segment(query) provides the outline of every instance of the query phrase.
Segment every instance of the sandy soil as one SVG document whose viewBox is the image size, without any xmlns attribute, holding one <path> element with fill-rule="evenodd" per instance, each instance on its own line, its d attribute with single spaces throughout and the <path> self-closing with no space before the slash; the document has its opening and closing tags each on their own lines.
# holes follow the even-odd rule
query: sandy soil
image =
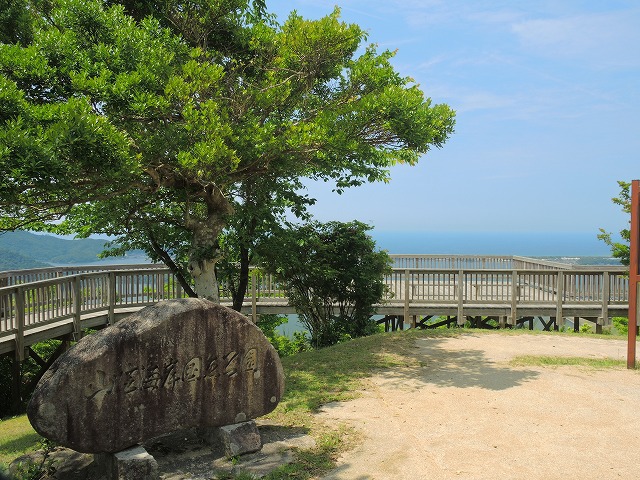
<svg viewBox="0 0 640 480">
<path fill-rule="evenodd" d="M 326 421 L 350 424 L 362 433 L 362 443 L 339 459 L 338 467 L 322 480 L 453 479 L 599 479 L 640 479 L 640 372 L 623 369 L 594 370 L 582 367 L 514 367 L 508 363 L 514 356 L 527 354 L 626 359 L 626 341 L 551 335 L 505 335 L 490 333 L 470 333 L 450 338 L 425 338 L 417 340 L 407 366 L 380 373 L 369 380 L 361 397 L 352 401 L 327 405 L 319 415 Z M 176 446 L 163 440 L 162 446 L 150 449 L 158 462 L 163 480 L 212 479 L 217 468 L 232 472 L 238 468 L 260 475 L 292 459 L 291 447 L 310 448 L 314 442 L 305 432 L 269 425 L 261 427 L 265 447 L 262 452 L 246 456 L 236 465 L 206 445 L 176 435 Z M 61 448 L 59 469 L 54 478 L 85 480 L 102 478 L 90 455 L 82 455 Z"/>
<path fill-rule="evenodd" d="M 321 414 L 325 420 L 347 422 L 362 432 L 364 441 L 340 459 L 338 468 L 326 476 L 324 480 L 410 479 L 640 479 L 640 372 L 623 369 L 594 370 L 582 367 L 513 367 L 507 363 L 516 355 L 561 355 L 565 356 L 626 358 L 626 341 L 538 335 L 469 334 L 453 338 L 425 338 L 417 341 L 414 355 L 418 365 L 381 373 L 371 379 L 361 398 L 352 401 L 327 405 Z"/>
</svg>

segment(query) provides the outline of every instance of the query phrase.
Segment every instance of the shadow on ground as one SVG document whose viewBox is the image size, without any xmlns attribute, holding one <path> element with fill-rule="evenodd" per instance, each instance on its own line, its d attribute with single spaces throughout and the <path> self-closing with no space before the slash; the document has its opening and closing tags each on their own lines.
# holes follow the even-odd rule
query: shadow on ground
<svg viewBox="0 0 640 480">
<path fill-rule="evenodd" d="M 442 345 L 449 339 L 433 337 L 429 338 L 417 339 L 415 348 L 408 354 L 411 360 L 405 368 L 396 368 L 382 372 L 380 376 L 387 382 L 397 383 L 398 388 L 418 389 L 428 384 L 446 387 L 466 388 L 473 387 L 497 391 L 513 388 L 538 377 L 539 373 L 533 370 L 509 367 L 488 359 L 483 350 L 465 349 L 450 350 Z"/>
</svg>

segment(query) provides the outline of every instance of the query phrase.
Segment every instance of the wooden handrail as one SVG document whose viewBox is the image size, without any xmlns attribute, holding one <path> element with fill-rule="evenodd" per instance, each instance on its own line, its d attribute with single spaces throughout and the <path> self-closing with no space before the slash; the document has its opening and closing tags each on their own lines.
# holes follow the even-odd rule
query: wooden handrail
<svg viewBox="0 0 640 480">
<path fill-rule="evenodd" d="M 385 279 L 388 293 L 386 305 L 400 305 L 400 315 L 408 316 L 411 309 L 418 305 L 433 304 L 454 305 L 460 318 L 468 305 L 503 305 L 510 310 L 512 318 L 516 318 L 518 309 L 531 305 L 542 305 L 552 309 L 560 318 L 566 309 L 578 305 L 598 306 L 603 319 L 607 319 L 610 308 L 626 304 L 628 300 L 628 278 L 624 267 L 613 266 L 607 269 L 586 267 L 578 269 L 536 268 L 516 269 L 510 268 L 410 268 L 394 268 Z M 0 343 L 12 337 L 19 358 L 24 354 L 24 337 L 31 330 L 66 320 L 72 320 L 74 336 L 80 337 L 83 317 L 90 314 L 103 313 L 107 316 L 106 324 L 113 323 L 118 309 L 149 305 L 165 299 L 180 298 L 183 294 L 178 282 L 168 268 L 155 265 L 142 267 L 120 266 L 114 269 L 57 276 L 43 280 L 17 284 L 0 288 Z M 259 306 L 269 303 L 283 306 L 289 304 L 284 292 L 272 275 L 255 273 L 251 275 L 250 295 L 251 313 L 255 318 Z M 477 265 L 477 260 L 470 261 L 468 256 L 457 256 L 457 261 L 464 260 Z M 482 259 L 487 260 L 508 258 L 495 256 Z M 445 257 L 431 256 L 429 261 Z"/>
</svg>

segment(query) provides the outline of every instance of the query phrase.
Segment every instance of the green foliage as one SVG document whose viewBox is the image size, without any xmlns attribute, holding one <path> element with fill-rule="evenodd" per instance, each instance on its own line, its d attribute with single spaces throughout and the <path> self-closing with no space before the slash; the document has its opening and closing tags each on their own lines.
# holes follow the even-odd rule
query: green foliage
<svg viewBox="0 0 640 480">
<path fill-rule="evenodd" d="M 601 228 L 598 238 L 607 244 L 611 248 L 612 256 L 619 259 L 622 264 L 628 266 L 630 261 L 630 249 L 629 245 L 630 239 L 630 232 L 629 228 L 625 228 L 620 231 L 620 236 L 623 242 L 617 242 L 613 240 L 611 233 Z M 620 195 L 612 199 L 613 203 L 619 205 L 626 214 L 631 214 L 631 182 L 617 181 L 620 188 Z"/>
<path fill-rule="evenodd" d="M 11 411 L 12 401 L 11 397 L 12 387 L 12 369 L 13 359 L 7 355 L 0 357 L 0 418 L 13 414 L 20 413 Z M 24 389 L 31 383 L 40 370 L 41 367 L 30 357 L 21 364 L 21 387 L 24 393 Z M 49 340 L 33 345 L 32 348 L 42 359 L 46 360 L 50 358 L 53 353 L 61 343 L 59 340 Z M 26 406 L 26 402 L 29 398 L 22 398 L 22 410 Z M 26 392 L 27 396 L 30 393 Z"/>
<path fill-rule="evenodd" d="M 350 223 L 332 222 L 324 224 L 314 222 L 292 229 L 280 231 L 265 243 L 263 256 L 266 266 L 284 286 L 290 302 L 297 309 L 301 321 L 309 330 L 313 347 L 325 347 L 346 339 L 368 335 L 377 331 L 376 324 L 370 317 L 375 313 L 374 305 L 381 302 L 385 293 L 384 275 L 390 271 L 390 259 L 385 251 L 375 251 L 375 243 L 367 233 L 370 227 L 360 222 L 355 221 Z"/>
<path fill-rule="evenodd" d="M 206 279 L 219 257 L 218 236 L 233 214 L 234 198 L 245 198 L 242 189 L 256 177 L 275 184 L 273 205 L 283 205 L 295 212 L 305 200 L 297 194 L 301 178 L 331 181 L 338 191 L 367 182 L 388 180 L 389 168 L 398 163 L 413 164 L 432 147 L 441 147 L 453 131 L 454 113 L 445 105 L 432 105 L 411 79 L 399 75 L 390 64 L 393 53 L 362 45 L 367 35 L 359 26 L 342 22 L 338 10 L 319 20 L 305 20 L 294 13 L 280 26 L 266 13 L 264 0 L 176 1 L 157 2 L 80 0 L 15 0 L 3 5 L 1 19 L 17 19 L 0 42 L 0 169 L 5 173 L 0 180 L 0 229 L 39 229 L 85 236 L 101 233 L 118 237 L 113 254 L 140 247 L 154 260 L 163 261 L 186 281 Z M 257 209 L 252 216 L 259 221 L 264 213 Z M 260 203 L 248 201 L 247 209 Z"/>
<path fill-rule="evenodd" d="M 592 326 L 586 323 L 583 323 L 580 327 L 580 332 L 583 333 L 592 333 L 593 329 Z"/>
<path fill-rule="evenodd" d="M 293 213 L 298 219 L 309 220 L 310 216 L 307 211 L 307 207 L 315 202 L 304 194 L 297 192 L 304 187 L 298 179 L 284 179 L 265 175 L 245 180 L 240 186 L 238 195 L 234 197 L 233 203 L 234 215 L 229 218 L 227 225 L 220 239 L 221 258 L 216 266 L 217 273 L 229 290 L 233 299 L 233 309 L 240 310 L 249 285 L 250 266 L 254 263 L 261 243 L 275 231 L 289 224 L 288 213 Z"/>
<path fill-rule="evenodd" d="M 45 438 L 41 437 L 39 441 L 39 449 L 42 453 L 42 458 L 38 461 L 30 460 L 23 463 L 20 463 L 12 469 L 15 480 L 38 480 L 44 478 L 49 478 L 56 473 L 56 462 L 52 459 L 50 457 L 51 452 L 56 448 L 57 444 Z"/>
<path fill-rule="evenodd" d="M 284 335 L 279 334 L 275 329 L 279 326 L 287 323 L 288 318 L 272 314 L 262 314 L 258 319 L 257 324 L 281 357 L 289 356 L 304 351 L 309 350 L 310 346 L 307 336 L 305 332 L 294 332 L 292 339 Z"/>
<path fill-rule="evenodd" d="M 615 329 L 619 335 L 624 335 L 625 337 L 628 333 L 628 318 L 624 317 L 613 317 L 612 322 Z"/>
<path fill-rule="evenodd" d="M 0 43 L 8 43 L 6 44 L 16 43 L 22 45 L 26 45 L 32 40 L 35 26 L 34 24 L 37 20 L 27 7 L 31 3 L 27 0 L 0 0 Z M 35 2 L 45 11 L 47 0 L 42 0 Z"/>
</svg>

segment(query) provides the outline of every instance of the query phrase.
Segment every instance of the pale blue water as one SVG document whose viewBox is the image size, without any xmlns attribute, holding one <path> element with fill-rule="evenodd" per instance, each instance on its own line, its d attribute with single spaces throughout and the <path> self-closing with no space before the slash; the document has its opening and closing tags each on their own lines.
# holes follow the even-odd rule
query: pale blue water
<svg viewBox="0 0 640 480">
<path fill-rule="evenodd" d="M 392 254 L 451 254 L 496 255 L 547 256 L 610 256 L 610 250 L 603 242 L 597 239 L 597 232 L 451 232 L 433 232 L 381 231 L 374 230 L 369 232 L 379 248 L 386 250 Z"/>
</svg>

